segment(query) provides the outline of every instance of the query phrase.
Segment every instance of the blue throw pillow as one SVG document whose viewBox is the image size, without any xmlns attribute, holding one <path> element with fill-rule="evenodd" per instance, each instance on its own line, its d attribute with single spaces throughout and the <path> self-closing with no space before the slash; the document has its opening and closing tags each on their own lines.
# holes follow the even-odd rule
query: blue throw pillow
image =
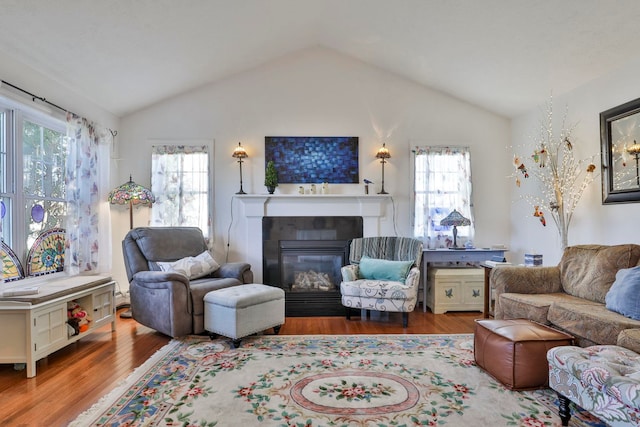
<svg viewBox="0 0 640 427">
<path fill-rule="evenodd" d="M 606 308 L 610 310 L 636 320 L 640 320 L 640 266 L 626 269 L 621 269 L 617 272 L 615 281 L 605 296 Z"/>
<path fill-rule="evenodd" d="M 396 261 L 372 258 L 365 256 L 363 256 L 360 261 L 359 268 L 359 274 L 363 279 L 378 280 L 384 280 L 404 282 L 414 262 L 412 261 Z"/>
</svg>

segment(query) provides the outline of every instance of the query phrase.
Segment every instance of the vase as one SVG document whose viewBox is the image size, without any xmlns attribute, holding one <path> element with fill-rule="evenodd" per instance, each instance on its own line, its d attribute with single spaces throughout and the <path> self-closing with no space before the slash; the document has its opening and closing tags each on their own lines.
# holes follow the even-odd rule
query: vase
<svg viewBox="0 0 640 427">
<path fill-rule="evenodd" d="M 568 244 L 568 237 L 569 221 L 568 221 L 563 217 L 559 217 L 558 228 L 559 235 L 561 242 L 561 249 L 563 253 L 566 248 L 567 248 Z"/>
<path fill-rule="evenodd" d="M 562 201 L 558 204 L 557 211 L 555 217 L 559 235 L 561 243 L 561 249 L 563 253 L 568 245 L 568 234 L 570 219 L 565 216 L 565 211 L 562 197 L 559 193 L 555 199 Z"/>
<path fill-rule="evenodd" d="M 273 186 L 267 186 L 267 189 L 269 194 L 273 194 L 275 190 L 275 187 Z"/>
</svg>

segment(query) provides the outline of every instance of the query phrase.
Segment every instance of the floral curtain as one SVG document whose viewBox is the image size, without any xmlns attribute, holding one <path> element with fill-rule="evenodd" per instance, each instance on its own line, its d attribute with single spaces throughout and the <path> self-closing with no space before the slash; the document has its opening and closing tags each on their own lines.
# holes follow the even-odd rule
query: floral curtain
<svg viewBox="0 0 640 427">
<path fill-rule="evenodd" d="M 109 206 L 107 200 L 109 180 L 109 149 L 113 137 L 104 129 L 99 129 L 96 124 L 84 118 L 68 113 L 67 118 L 68 151 L 65 182 L 66 188 L 67 214 L 65 225 L 67 236 L 64 270 L 69 274 L 74 275 L 85 273 L 90 274 L 105 273 L 111 271 L 111 234 Z"/>
<path fill-rule="evenodd" d="M 203 235 L 210 241 L 211 237 L 210 217 L 209 210 L 210 201 L 209 194 L 209 184 L 210 180 L 208 147 L 204 145 L 153 145 L 152 150 L 152 168 L 151 189 L 157 201 L 152 205 L 151 226 L 193 226 L 198 227 L 203 231 Z"/>
<path fill-rule="evenodd" d="M 457 231 L 457 245 L 461 246 L 467 244 L 472 245 L 474 234 L 474 225 L 472 199 L 472 188 L 470 158 L 469 147 L 431 146 L 429 147 L 416 147 L 414 151 L 414 236 L 423 240 L 425 248 L 441 248 L 453 246 L 453 226 L 440 226 L 440 221 L 455 209 L 471 222 L 471 226 L 458 226 Z"/>
</svg>

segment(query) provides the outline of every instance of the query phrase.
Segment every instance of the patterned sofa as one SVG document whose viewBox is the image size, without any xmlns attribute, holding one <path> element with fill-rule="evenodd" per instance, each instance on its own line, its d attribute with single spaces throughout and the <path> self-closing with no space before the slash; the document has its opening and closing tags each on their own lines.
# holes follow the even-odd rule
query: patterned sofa
<svg viewBox="0 0 640 427">
<path fill-rule="evenodd" d="M 631 305 L 637 305 L 640 295 L 638 288 L 640 273 L 640 245 L 628 244 L 610 246 L 598 245 L 581 245 L 566 248 L 559 265 L 550 267 L 502 267 L 492 269 L 490 279 L 496 301 L 495 314 L 496 319 L 525 318 L 563 330 L 573 335 L 580 346 L 559 346 L 548 351 L 547 356 L 549 367 L 549 386 L 558 393 L 561 424 L 567 427 L 571 415 L 569 402 L 573 402 L 612 426 L 640 426 L 640 329 L 640 321 L 637 313 L 629 313 L 611 302 L 626 297 Z"/>
<path fill-rule="evenodd" d="M 640 245 L 626 244 L 613 246 L 595 245 L 579 245 L 566 248 L 558 266 L 540 267 L 516 267 L 506 266 L 493 269 L 490 277 L 495 299 L 495 319 L 525 318 L 563 330 L 574 336 L 581 347 L 596 345 L 620 345 L 640 353 L 640 335 L 632 332 L 640 328 L 640 321 L 607 309 L 605 299 L 616 278 L 616 274 L 622 269 L 628 269 L 640 265 Z"/>
<path fill-rule="evenodd" d="M 559 394 L 559 412 L 563 426 L 567 426 L 571 415 L 569 401 L 572 401 L 598 417 L 608 425 L 616 427 L 640 426 L 640 354 L 619 346 L 593 346 L 585 348 L 569 346 L 554 347 L 546 354 L 549 365 L 549 386 Z"/>
</svg>

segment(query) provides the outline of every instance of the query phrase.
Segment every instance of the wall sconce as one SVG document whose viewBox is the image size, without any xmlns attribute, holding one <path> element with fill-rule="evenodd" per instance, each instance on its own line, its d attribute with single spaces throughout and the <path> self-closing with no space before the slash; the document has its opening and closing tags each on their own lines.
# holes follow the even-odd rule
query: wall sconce
<svg viewBox="0 0 640 427">
<path fill-rule="evenodd" d="M 242 148 L 240 141 L 237 146 L 232 155 L 233 158 L 237 158 L 238 160 L 240 172 L 240 190 L 235 194 L 247 194 L 243 191 L 242 172 L 242 167 L 243 159 L 249 157 L 246 151 L 243 146 Z"/>
<path fill-rule="evenodd" d="M 155 197 L 150 190 L 132 181 L 131 174 L 129 181 L 112 190 L 108 195 L 108 201 L 112 204 L 117 204 L 122 205 L 129 204 L 130 218 L 130 229 L 133 229 L 133 212 L 132 214 L 133 205 L 138 205 L 151 206 L 155 201 Z"/>
<path fill-rule="evenodd" d="M 454 209 L 448 216 L 441 220 L 440 225 L 443 226 L 453 226 L 453 236 L 454 238 L 453 247 L 448 249 L 465 249 L 463 248 L 457 248 L 457 226 L 468 226 L 471 224 L 470 220 L 462 216 L 458 211 Z"/>
<path fill-rule="evenodd" d="M 384 186 L 384 166 L 386 162 L 386 159 L 391 158 L 389 150 L 386 147 L 385 143 L 383 143 L 383 145 L 378 151 L 375 157 L 381 159 L 382 169 L 382 174 L 381 191 L 377 194 L 389 194 L 385 191 Z"/>
</svg>

